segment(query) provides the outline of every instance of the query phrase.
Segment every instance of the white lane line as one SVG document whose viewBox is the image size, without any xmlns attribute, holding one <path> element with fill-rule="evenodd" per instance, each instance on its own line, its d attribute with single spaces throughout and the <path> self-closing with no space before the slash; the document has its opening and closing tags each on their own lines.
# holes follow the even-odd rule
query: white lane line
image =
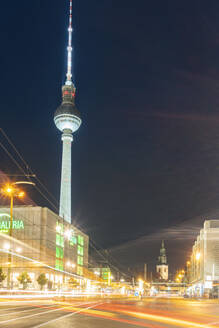
<svg viewBox="0 0 219 328">
<path fill-rule="evenodd" d="M 12 301 L 3 301 L 5 302 L 1 301 L 3 302 L 0 301 L 0 308 L 2 304 L 12 305 L 13 303 L 13 305 L 17 304 L 19 305 L 21 303 L 42 303 L 42 301 L 47 303 L 51 301 L 49 300 L 44 300 L 40 299 L 42 300 L 26 300 L 20 301 L 22 300 Z M 0 298 L 1 300 L 1 296 Z"/>
<path fill-rule="evenodd" d="M 4 312 L 2 311 L 7 311 L 12 310 L 19 309 L 18 305 L 17 307 L 11 308 L 10 307 L 2 309 L 0 307 L 0 313 Z M 24 308 L 24 306 L 20 306 L 20 308 Z"/>
<path fill-rule="evenodd" d="M 51 306 L 40 307 L 36 307 L 33 309 L 29 309 L 20 311 L 16 311 L 11 313 L 7 313 L 9 312 L 2 314 L 0 314 L 0 317 L 5 316 L 18 314 L 24 312 L 29 312 L 39 309 L 43 309 L 47 308 L 54 307 L 54 305 L 49 305 Z M 15 309 L 17 309 L 16 307 Z"/>
<path fill-rule="evenodd" d="M 20 317 L 16 318 L 3 321 L 0 322 L 0 325 L 14 321 L 28 318 L 33 317 L 38 315 L 42 315 L 44 314 L 53 312 L 63 310 L 63 308 L 58 308 L 58 309 L 47 311 L 41 312 L 31 315 Z"/>
<path fill-rule="evenodd" d="M 54 319 L 51 320 L 35 326 L 31 327 L 32 328 L 38 328 L 42 327 L 51 323 L 53 323 L 59 320 L 64 319 L 66 318 L 74 315 L 87 310 L 91 308 L 93 308 L 99 305 L 103 304 L 105 303 L 99 303 L 95 304 L 86 308 L 82 308 L 81 310 L 65 315 L 58 318 Z"/>
</svg>

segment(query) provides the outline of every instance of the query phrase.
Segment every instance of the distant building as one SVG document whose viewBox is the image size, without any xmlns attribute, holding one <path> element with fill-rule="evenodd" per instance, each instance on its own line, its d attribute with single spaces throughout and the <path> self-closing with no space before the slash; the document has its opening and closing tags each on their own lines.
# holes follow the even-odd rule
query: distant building
<svg viewBox="0 0 219 328">
<path fill-rule="evenodd" d="M 211 296 L 209 295 L 217 294 L 218 297 L 219 273 L 219 220 L 206 220 L 204 223 L 204 227 L 200 231 L 200 233 L 195 242 L 192 249 L 192 253 L 190 261 L 187 262 L 188 280 L 190 285 L 189 289 L 189 293 L 192 295 L 201 296 L 205 294 Z"/>
<path fill-rule="evenodd" d="M 160 252 L 160 256 L 158 258 L 158 264 L 156 266 L 156 271 L 158 276 L 160 280 L 168 280 L 168 266 L 167 261 L 166 250 L 164 245 L 164 241 L 162 239 L 162 242 Z"/>
<path fill-rule="evenodd" d="M 103 279 L 103 281 L 111 283 L 110 282 L 110 281 L 112 278 L 111 269 L 108 267 L 99 267 L 97 268 L 90 268 L 90 269 L 94 274 L 102 279 Z"/>
</svg>

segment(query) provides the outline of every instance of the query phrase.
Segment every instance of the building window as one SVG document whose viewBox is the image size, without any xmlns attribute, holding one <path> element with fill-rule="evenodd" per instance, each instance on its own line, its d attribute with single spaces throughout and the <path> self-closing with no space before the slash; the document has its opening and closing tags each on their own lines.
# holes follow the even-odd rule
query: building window
<svg viewBox="0 0 219 328">
<path fill-rule="evenodd" d="M 59 270 L 63 271 L 63 264 L 62 260 L 56 259 L 56 263 L 55 268 Z"/>
<path fill-rule="evenodd" d="M 83 266 L 83 257 L 79 256 L 78 256 L 77 260 L 77 264 Z"/>
<path fill-rule="evenodd" d="M 56 224 L 56 229 L 57 233 L 62 234 L 63 236 L 64 230 L 64 225 L 58 222 Z"/>
<path fill-rule="evenodd" d="M 83 268 L 79 266 L 77 268 L 77 274 L 81 276 L 83 275 Z"/>
<path fill-rule="evenodd" d="M 77 238 L 74 236 L 73 235 L 70 239 L 70 245 L 73 246 L 77 244 Z"/>
<path fill-rule="evenodd" d="M 63 259 L 64 254 L 63 249 L 57 246 L 56 247 L 56 257 L 59 258 Z"/>
<path fill-rule="evenodd" d="M 84 250 L 82 246 L 78 245 L 78 255 L 79 255 L 83 256 L 84 254 Z"/>
<path fill-rule="evenodd" d="M 64 237 L 58 234 L 56 234 L 56 245 L 63 247 L 64 247 Z"/>
<path fill-rule="evenodd" d="M 82 246 L 84 246 L 84 237 L 80 235 L 78 235 L 78 244 Z"/>
</svg>

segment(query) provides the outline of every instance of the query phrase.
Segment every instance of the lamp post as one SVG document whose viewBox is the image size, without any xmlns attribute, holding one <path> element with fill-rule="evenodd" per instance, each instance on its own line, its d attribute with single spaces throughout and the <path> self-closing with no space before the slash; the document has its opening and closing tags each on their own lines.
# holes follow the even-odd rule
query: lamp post
<svg viewBox="0 0 219 328">
<path fill-rule="evenodd" d="M 8 197 L 10 197 L 10 222 L 9 231 L 10 243 L 10 247 L 8 251 L 8 268 L 7 281 L 7 285 L 8 289 L 11 288 L 13 288 L 13 278 L 12 281 L 11 283 L 11 277 L 12 257 L 11 250 L 12 252 L 11 246 L 12 240 L 13 220 L 13 211 L 14 197 L 18 198 L 22 198 L 25 196 L 25 192 L 16 186 L 16 185 L 23 184 L 35 185 L 34 183 L 25 181 L 18 181 L 10 184 L 8 184 L 2 188 L 1 192 Z"/>
</svg>

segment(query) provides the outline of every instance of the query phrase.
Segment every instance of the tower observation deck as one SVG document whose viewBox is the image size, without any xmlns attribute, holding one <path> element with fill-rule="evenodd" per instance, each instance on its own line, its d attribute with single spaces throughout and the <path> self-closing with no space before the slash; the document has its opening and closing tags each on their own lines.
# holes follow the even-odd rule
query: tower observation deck
<svg viewBox="0 0 219 328">
<path fill-rule="evenodd" d="M 72 80 L 72 31 L 73 33 L 72 24 L 72 0 L 70 0 L 70 4 L 69 25 L 68 29 L 67 66 L 66 82 L 62 87 L 62 102 L 55 112 L 54 117 L 54 121 L 56 126 L 62 133 L 62 140 L 63 144 L 62 157 L 61 182 L 60 194 L 59 215 L 65 220 L 71 224 L 71 144 L 73 140 L 73 133 L 78 130 L 82 122 L 80 114 L 75 105 L 75 93 L 76 89 L 74 84 Z"/>
</svg>

